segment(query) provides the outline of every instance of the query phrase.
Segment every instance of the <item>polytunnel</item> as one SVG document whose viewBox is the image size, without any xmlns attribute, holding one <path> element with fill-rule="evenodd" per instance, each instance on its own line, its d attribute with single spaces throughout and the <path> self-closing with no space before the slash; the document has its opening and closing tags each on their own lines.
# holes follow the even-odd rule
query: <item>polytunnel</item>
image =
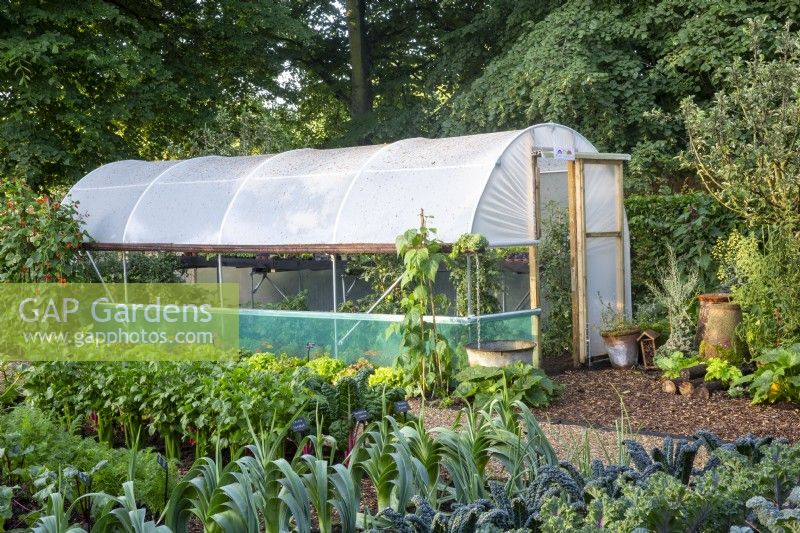
<svg viewBox="0 0 800 533">
<path fill-rule="evenodd" d="M 418 224 L 421 208 L 443 242 L 453 243 L 464 233 L 482 233 L 493 247 L 534 246 L 538 243 L 540 207 L 552 200 L 570 207 L 573 249 L 583 241 L 582 261 L 573 262 L 573 285 L 583 285 L 584 319 L 578 329 L 588 341 L 590 357 L 604 351 L 597 329 L 602 302 L 614 302 L 630 312 L 629 242 L 621 199 L 621 161 L 627 157 L 619 154 L 599 154 L 589 141 L 572 129 L 556 124 L 541 124 L 522 130 L 437 139 L 412 138 L 382 145 L 329 149 L 299 149 L 277 154 L 237 157 L 208 156 L 184 160 L 151 162 L 130 160 L 105 164 L 84 177 L 68 192 L 68 199 L 78 201 L 91 241 L 86 248 L 97 250 L 138 250 L 221 253 L 242 252 L 273 253 L 321 252 L 334 254 L 394 252 L 395 237 Z M 580 176 L 572 190 L 570 176 Z M 576 348 L 584 340 L 575 338 Z"/>
</svg>

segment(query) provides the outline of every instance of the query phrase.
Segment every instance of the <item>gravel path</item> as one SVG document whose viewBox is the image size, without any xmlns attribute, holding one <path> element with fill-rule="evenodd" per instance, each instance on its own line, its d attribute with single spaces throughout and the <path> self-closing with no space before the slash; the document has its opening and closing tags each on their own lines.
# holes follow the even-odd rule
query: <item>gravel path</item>
<svg viewBox="0 0 800 533">
<path fill-rule="evenodd" d="M 605 462 L 614 461 L 619 452 L 617 432 L 611 430 L 587 427 L 579 425 L 549 422 L 544 419 L 540 418 L 539 422 L 541 427 L 560 459 L 574 462 L 582 451 L 584 447 L 584 442 L 588 441 L 591 457 Z M 427 403 L 425 407 L 425 426 L 429 429 L 442 426 L 447 427 L 452 426 L 461 408 L 450 408 L 434 407 Z M 647 449 L 662 445 L 663 437 L 638 433 L 632 433 L 625 436 L 639 442 Z M 410 400 L 413 412 L 419 413 L 421 407 L 419 399 Z"/>
</svg>

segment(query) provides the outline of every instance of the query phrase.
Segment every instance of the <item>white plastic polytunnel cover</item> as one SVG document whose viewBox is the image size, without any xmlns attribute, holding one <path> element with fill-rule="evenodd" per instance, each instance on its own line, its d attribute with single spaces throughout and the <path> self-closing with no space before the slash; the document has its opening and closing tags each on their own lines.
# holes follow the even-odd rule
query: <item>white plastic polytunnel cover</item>
<svg viewBox="0 0 800 533">
<path fill-rule="evenodd" d="M 384 145 L 334 149 L 300 149 L 274 155 L 238 157 L 210 156 L 178 161 L 149 162 L 130 160 L 107 164 L 88 174 L 71 189 L 69 197 L 80 202 L 80 211 L 87 214 L 86 229 L 97 244 L 137 244 L 210 248 L 217 246 L 274 247 L 293 245 L 392 244 L 400 233 L 419 224 L 419 212 L 422 207 L 441 240 L 452 243 L 463 233 L 482 233 L 492 245 L 528 244 L 535 234 L 531 196 L 532 147 L 566 146 L 583 153 L 596 151 L 586 139 L 569 128 L 548 123 L 523 130 L 438 139 L 412 138 Z"/>
<path fill-rule="evenodd" d="M 493 246 L 528 245 L 536 236 L 532 193 L 534 149 L 546 152 L 539 160 L 542 207 L 551 202 L 567 205 L 567 162 L 545 154 L 557 147 L 579 154 L 597 153 L 592 144 L 574 130 L 557 124 L 540 124 L 523 130 L 438 139 L 412 138 L 384 145 L 334 149 L 301 149 L 273 155 L 238 157 L 209 156 L 186 160 L 151 162 L 128 160 L 104 165 L 85 176 L 68 192 L 68 198 L 77 201 L 95 248 L 203 251 L 320 251 L 355 252 L 374 250 L 390 251 L 398 234 L 419 225 L 419 212 L 422 208 L 443 242 L 453 242 L 464 233 L 482 233 Z M 604 351 L 597 331 L 602 301 L 611 302 L 618 296 L 616 243 L 613 238 L 591 238 L 586 251 L 589 336 L 592 356 Z M 600 164 L 587 167 L 585 182 L 585 232 L 604 232 L 617 228 L 614 166 Z M 630 273 L 627 222 L 623 220 L 625 308 L 630 309 Z"/>
</svg>

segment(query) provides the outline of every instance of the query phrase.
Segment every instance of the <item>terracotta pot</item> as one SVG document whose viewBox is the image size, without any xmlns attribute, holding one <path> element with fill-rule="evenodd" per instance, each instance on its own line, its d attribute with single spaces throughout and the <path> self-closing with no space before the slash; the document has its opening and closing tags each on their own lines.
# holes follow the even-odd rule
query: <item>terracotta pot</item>
<svg viewBox="0 0 800 533">
<path fill-rule="evenodd" d="M 704 358 L 720 357 L 735 363 L 747 358 L 748 354 L 746 344 L 739 339 L 736 331 L 737 327 L 742 320 L 742 312 L 739 305 L 727 301 L 711 301 L 706 303 L 705 320 L 700 345 L 700 355 Z"/>
<path fill-rule="evenodd" d="M 532 364 L 533 353 L 536 343 L 528 340 L 491 340 L 478 343 L 470 343 L 465 345 L 466 350 L 470 366 L 502 367 L 512 365 L 519 362 L 527 364 Z"/>
<path fill-rule="evenodd" d="M 708 310 L 711 305 L 717 303 L 729 303 L 731 296 L 729 293 L 708 293 L 696 296 L 699 302 L 698 319 L 696 333 L 696 340 L 695 344 L 699 346 L 704 337 L 704 333 L 707 321 L 708 321 Z"/>
<path fill-rule="evenodd" d="M 601 334 L 608 352 L 609 361 L 614 368 L 629 368 L 637 364 L 639 353 L 639 345 L 637 340 L 641 332 L 640 328 L 620 335 Z"/>
</svg>

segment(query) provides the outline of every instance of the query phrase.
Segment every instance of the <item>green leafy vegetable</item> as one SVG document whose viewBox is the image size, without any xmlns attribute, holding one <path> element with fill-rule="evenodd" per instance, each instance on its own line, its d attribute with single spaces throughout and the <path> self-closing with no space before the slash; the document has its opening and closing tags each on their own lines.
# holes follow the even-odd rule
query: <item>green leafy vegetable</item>
<svg viewBox="0 0 800 533">
<path fill-rule="evenodd" d="M 754 359 L 757 367 L 754 373 L 742 377 L 736 381 L 734 385 L 746 385 L 754 403 L 785 401 L 791 401 L 796 402 L 800 401 L 800 343 L 786 348 L 779 348 L 769 351 Z"/>
<path fill-rule="evenodd" d="M 717 358 L 712 358 L 705 361 L 707 368 L 705 377 L 705 381 L 718 380 L 724 384 L 728 385 L 741 378 L 742 374 L 741 370 L 736 366 L 723 359 Z"/>
<path fill-rule="evenodd" d="M 535 406 L 541 406 L 549 404 L 550 400 L 560 391 L 561 387 L 551 380 L 542 370 L 529 365 L 520 363 L 505 367 L 468 367 L 456 374 L 455 378 L 459 383 L 454 394 L 461 398 L 472 401 L 479 407 L 485 406 L 494 399 L 500 397 L 506 397 L 510 401 L 522 400 L 527 404 Z"/>
<path fill-rule="evenodd" d="M 701 361 L 697 356 L 689 357 L 685 356 L 682 352 L 676 351 L 670 355 L 656 358 L 655 363 L 657 367 L 663 370 L 663 377 L 670 379 L 677 379 L 680 375 L 680 371 L 686 368 L 699 364 Z"/>
</svg>

